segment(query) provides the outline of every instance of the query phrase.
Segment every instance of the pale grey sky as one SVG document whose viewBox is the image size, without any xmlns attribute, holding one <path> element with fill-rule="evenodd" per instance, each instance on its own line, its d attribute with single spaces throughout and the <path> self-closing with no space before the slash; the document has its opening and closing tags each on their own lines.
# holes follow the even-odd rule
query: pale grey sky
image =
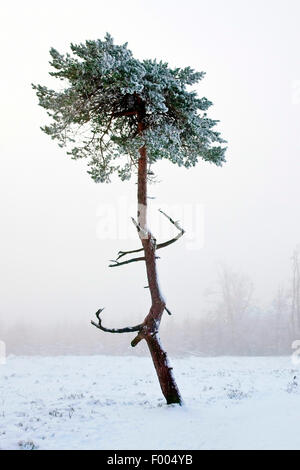
<svg viewBox="0 0 300 470">
<path fill-rule="evenodd" d="M 44 322 L 75 317 L 88 322 L 92 312 L 105 304 L 111 323 L 126 323 L 143 319 L 149 305 L 148 293 L 143 288 L 145 281 L 144 266 L 136 264 L 113 270 L 106 267 L 118 250 L 139 244 L 132 239 L 133 228 L 129 227 L 131 240 L 100 240 L 97 236 L 101 204 L 110 204 L 116 208 L 122 199 L 134 205 L 136 187 L 134 182 L 96 185 L 85 172 L 85 163 L 71 161 L 39 128 L 46 120 L 45 112 L 39 108 L 30 82 L 49 84 L 48 50 L 53 46 L 62 52 L 67 51 L 70 43 L 103 37 L 108 30 L 118 44 L 128 41 L 130 50 L 140 58 L 156 58 L 168 61 L 173 66 L 191 66 L 208 74 L 196 90 L 214 102 L 209 115 L 220 120 L 219 129 L 228 141 L 227 164 L 221 169 L 202 162 L 193 170 L 180 169 L 167 162 L 156 165 L 161 183 L 150 188 L 160 208 L 185 205 L 204 207 L 204 244 L 201 249 L 191 250 L 184 239 L 164 251 L 159 266 L 162 289 L 177 317 L 202 314 L 206 289 L 214 289 L 219 264 L 224 263 L 250 276 L 254 283 L 256 299 L 268 303 L 279 283 L 288 281 L 291 253 L 300 240 L 299 202 L 300 100 L 299 25 L 300 1 L 256 0 L 188 0 L 184 2 L 165 0 L 58 1 L 42 2 L 30 1 L 5 3 L 1 12 L 1 136 L 0 191 L 1 225 L 0 318 L 10 322 L 23 318 Z M 126 224 L 128 214 L 122 213 L 120 223 Z"/>
</svg>

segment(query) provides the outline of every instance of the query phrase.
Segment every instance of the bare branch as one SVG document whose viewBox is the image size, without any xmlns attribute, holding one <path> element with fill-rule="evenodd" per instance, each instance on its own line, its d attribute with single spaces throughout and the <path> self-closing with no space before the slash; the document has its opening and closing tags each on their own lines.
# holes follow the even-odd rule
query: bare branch
<svg viewBox="0 0 300 470">
<path fill-rule="evenodd" d="M 109 267 L 116 267 L 127 264 L 134 262 L 142 261 L 145 260 L 145 257 L 137 257 L 139 258 L 134 258 L 123 262 L 119 262 L 116 260 L 109 260 L 114 263 L 116 264 L 110 264 Z"/>
<path fill-rule="evenodd" d="M 115 333 L 129 333 L 142 330 L 143 324 L 140 324 L 132 327 L 128 327 L 116 329 L 111 329 L 103 327 L 101 321 L 100 315 L 104 308 L 97 310 L 96 314 L 95 314 L 98 320 L 98 324 L 93 321 L 91 321 L 91 324 L 95 326 L 99 329 L 106 332 Z"/>
<path fill-rule="evenodd" d="M 138 249 L 129 251 L 119 251 L 118 254 L 118 258 L 117 256 L 116 261 L 123 257 L 123 256 L 134 253 L 140 252 L 144 250 L 144 248 L 142 248 Z"/>
<path fill-rule="evenodd" d="M 134 262 L 142 261 L 145 260 L 145 257 L 137 257 L 139 258 L 134 258 L 126 261 L 120 262 L 119 262 L 116 260 L 109 260 L 114 263 L 116 264 L 110 264 L 109 267 L 117 267 L 128 264 Z M 155 256 L 155 259 L 160 259 L 160 257 L 159 256 Z"/>
<path fill-rule="evenodd" d="M 182 237 L 185 232 L 179 225 L 179 221 L 175 221 L 164 212 L 160 209 L 159 208 L 159 212 L 161 212 L 180 232 L 177 236 L 165 242 L 157 244 L 156 246 L 156 250 L 170 245 L 175 242 L 180 238 Z M 134 253 L 142 252 L 145 248 L 139 248 L 139 249 L 127 251 L 119 251 L 118 254 L 117 260 L 113 262 L 115 262 L 124 256 Z M 139 233 L 141 230 L 141 228 L 135 220 L 133 217 L 132 220 L 138 231 Z"/>
<path fill-rule="evenodd" d="M 181 228 L 178 221 L 174 221 L 173 219 L 160 209 L 159 208 L 159 212 L 163 214 L 179 231 L 178 235 L 175 237 L 165 242 L 161 243 L 157 245 L 157 249 L 163 248 L 175 242 L 183 236 L 185 232 L 184 229 Z"/>
<path fill-rule="evenodd" d="M 165 306 L 165 309 L 169 315 L 173 315 L 172 314 L 169 309 Z"/>
</svg>

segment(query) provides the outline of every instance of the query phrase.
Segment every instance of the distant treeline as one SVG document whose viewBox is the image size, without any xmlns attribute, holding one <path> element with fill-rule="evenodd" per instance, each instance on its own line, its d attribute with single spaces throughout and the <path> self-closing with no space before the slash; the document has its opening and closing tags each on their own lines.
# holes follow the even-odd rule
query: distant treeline
<svg viewBox="0 0 300 470">
<path fill-rule="evenodd" d="M 286 355 L 292 353 L 292 343 L 300 338 L 300 252 L 296 250 L 293 255 L 291 280 L 287 288 L 279 288 L 268 310 L 262 310 L 253 304 L 252 294 L 253 290 L 251 281 L 247 277 L 223 267 L 219 275 L 217 291 L 212 293 L 213 302 L 207 312 L 195 312 L 184 321 L 176 316 L 166 316 L 162 323 L 161 338 L 168 351 L 174 355 L 185 355 L 194 354 L 206 356 L 229 355 Z M 19 322 L 11 328 L 5 327 L 5 319 L 0 319 L 0 340 L 5 341 L 8 354 L 36 355 L 91 354 L 147 354 L 147 347 L 144 341 L 134 349 L 129 345 L 133 334 L 117 334 L 104 333 L 92 327 L 89 322 L 61 324 L 41 326 Z"/>
<path fill-rule="evenodd" d="M 183 323 L 174 318 L 166 316 L 161 329 L 161 339 L 169 352 L 176 355 L 185 355 L 194 354 L 206 356 L 227 355 L 286 355 L 292 352 L 291 346 L 293 341 L 300 338 L 293 330 L 288 312 L 282 312 L 279 316 L 278 312 L 272 311 L 266 313 L 250 310 L 242 316 L 235 318 L 233 322 L 224 317 L 221 311 L 211 313 L 202 318 L 190 318 Z M 75 354 L 79 355 L 98 354 L 118 355 L 123 354 L 143 354 L 147 353 L 146 345 L 142 343 L 134 349 L 130 345 L 133 334 L 115 335 L 101 332 L 95 329 L 88 324 L 64 324 L 46 327 L 19 323 L 10 329 L 1 328 L 0 337 L 6 344 L 8 354 L 36 355 L 54 355 Z"/>
</svg>

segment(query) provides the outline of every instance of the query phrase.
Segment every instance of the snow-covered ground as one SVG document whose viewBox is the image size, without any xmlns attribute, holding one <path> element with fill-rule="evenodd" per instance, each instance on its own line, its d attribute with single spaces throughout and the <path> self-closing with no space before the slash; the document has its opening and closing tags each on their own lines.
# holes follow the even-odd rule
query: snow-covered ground
<svg viewBox="0 0 300 470">
<path fill-rule="evenodd" d="M 0 366 L 0 449 L 258 449 L 300 449 L 300 379 L 300 366 L 293 365 L 290 358 L 209 358 L 193 357 L 173 360 L 174 372 L 185 401 L 184 407 L 165 405 L 157 381 L 150 358 L 137 357 L 83 356 L 35 357 L 9 357 L 6 365 Z"/>
</svg>

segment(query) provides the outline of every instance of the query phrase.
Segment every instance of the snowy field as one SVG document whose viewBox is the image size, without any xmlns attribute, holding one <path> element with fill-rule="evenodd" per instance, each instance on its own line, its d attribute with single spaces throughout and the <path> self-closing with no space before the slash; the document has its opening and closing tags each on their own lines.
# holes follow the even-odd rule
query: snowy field
<svg viewBox="0 0 300 470">
<path fill-rule="evenodd" d="M 300 449 L 300 379 L 300 366 L 294 366 L 289 358 L 206 358 L 194 357 L 173 360 L 175 375 L 185 401 L 185 406 L 166 406 L 162 398 L 151 360 L 146 357 L 73 356 L 57 357 L 14 357 L 8 357 L 6 365 L 0 366 L 0 449 L 258 449 Z"/>
</svg>

